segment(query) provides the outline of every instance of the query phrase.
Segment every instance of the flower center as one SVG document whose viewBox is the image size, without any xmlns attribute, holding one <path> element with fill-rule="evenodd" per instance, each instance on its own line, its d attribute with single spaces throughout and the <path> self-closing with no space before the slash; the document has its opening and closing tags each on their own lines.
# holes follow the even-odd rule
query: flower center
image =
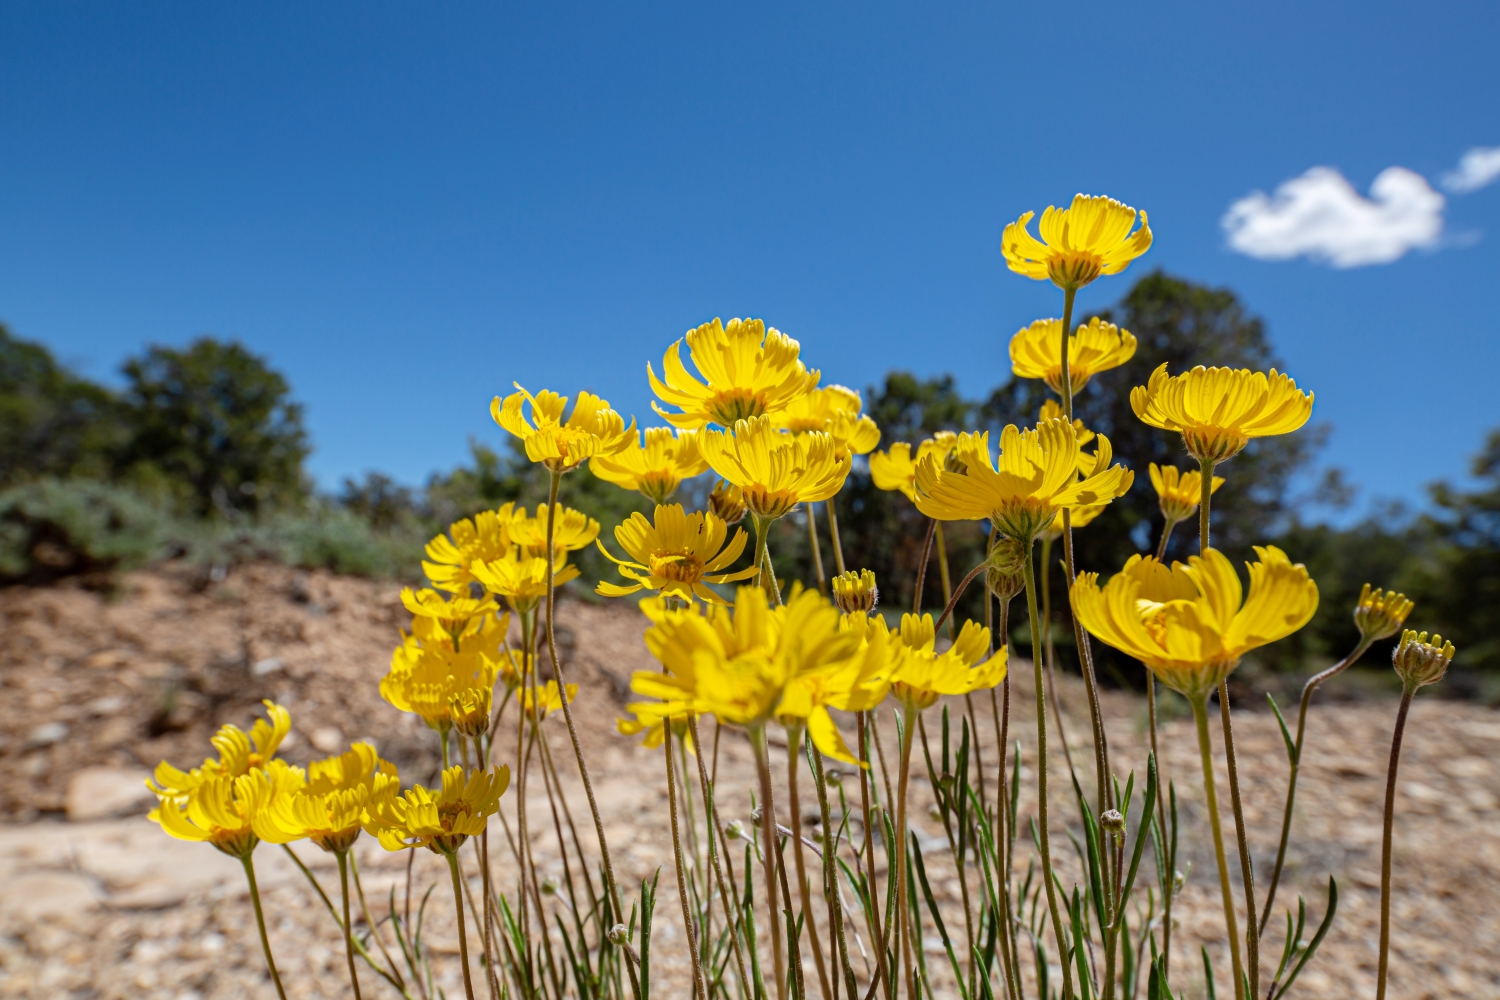
<svg viewBox="0 0 1500 1000">
<path fill-rule="evenodd" d="M 703 571 L 703 560 L 695 554 L 681 549 L 681 551 L 653 553 L 650 565 L 651 572 L 654 576 L 680 583 L 696 583 L 701 579 Z"/>
<path fill-rule="evenodd" d="M 765 413 L 765 401 L 762 395 L 752 390 L 743 388 L 733 388 L 718 393 L 708 402 L 707 411 L 715 422 L 727 428 L 732 428 L 736 421 L 760 416 Z"/>
</svg>

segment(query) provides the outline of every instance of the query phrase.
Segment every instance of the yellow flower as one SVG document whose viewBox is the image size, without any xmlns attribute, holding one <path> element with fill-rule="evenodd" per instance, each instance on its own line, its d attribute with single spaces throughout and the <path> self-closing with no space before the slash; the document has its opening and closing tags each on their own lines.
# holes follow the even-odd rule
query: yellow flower
<svg viewBox="0 0 1500 1000">
<path fill-rule="evenodd" d="M 223 773 L 205 777 L 182 797 L 162 797 L 158 808 L 150 812 L 149 819 L 159 824 L 166 833 L 177 839 L 209 843 L 224 853 L 240 858 L 247 858 L 261 840 L 273 843 L 286 843 L 299 838 L 284 833 L 271 819 L 280 801 L 300 789 L 305 784 L 302 772 L 275 758 L 261 766 L 236 776 Z"/>
<path fill-rule="evenodd" d="M 823 388 L 815 389 L 793 400 L 791 404 L 774 416 L 773 422 L 778 428 L 796 434 L 812 431 L 823 431 L 832 438 L 839 458 L 849 454 L 868 454 L 880 441 L 880 431 L 873 419 L 861 413 L 862 401 L 859 392 L 837 385 L 831 385 Z"/>
<path fill-rule="evenodd" d="M 1235 667 L 1245 653 L 1294 633 L 1311 619 L 1318 605 L 1318 590 L 1303 564 L 1293 565 L 1281 549 L 1257 546 L 1258 562 L 1249 565 L 1250 589 L 1242 607 L 1242 585 L 1230 561 L 1215 549 L 1168 568 L 1150 556 L 1132 556 L 1121 572 L 1112 577 L 1101 591 L 1096 573 L 1079 574 L 1072 588 L 1072 608 L 1086 629 L 1100 640 L 1142 661 L 1163 683 L 1191 699 L 1204 699 Z"/>
<path fill-rule="evenodd" d="M 424 845 L 435 853 L 453 855 L 469 837 L 482 833 L 489 817 L 497 812 L 499 799 L 509 786 L 510 770 L 506 766 L 467 772 L 459 764 L 442 771 L 442 789 L 435 794 L 421 785 L 415 785 L 402 794 L 391 784 L 371 799 L 369 828 L 388 852 Z"/>
<path fill-rule="evenodd" d="M 915 502 L 915 480 L 918 463 L 929 454 L 934 455 L 939 462 L 944 462 L 951 457 L 958 443 L 958 435 L 950 431 L 937 431 L 934 436 L 919 443 L 915 457 L 910 444 L 905 442 L 894 442 L 887 452 L 876 452 L 869 457 L 869 466 L 872 479 L 877 488 L 886 491 L 899 491 Z"/>
<path fill-rule="evenodd" d="M 1136 338 L 1128 331 L 1095 317 L 1069 337 L 1068 354 L 1071 392 L 1076 395 L 1095 374 L 1118 367 L 1134 356 L 1137 344 Z M 1015 334 L 1010 343 L 1010 354 L 1014 374 L 1020 378 L 1039 378 L 1061 396 L 1061 319 L 1036 320 Z"/>
<path fill-rule="evenodd" d="M 919 464 L 916 480 L 916 505 L 923 514 L 942 520 L 975 520 L 988 517 L 999 532 L 1028 544 L 1051 524 L 1059 510 L 1106 503 L 1125 494 L 1133 482 L 1133 473 L 1111 462 L 1112 450 L 1107 437 L 1097 436 L 1095 453 L 1085 463 L 1078 449 L 1076 427 L 1061 419 L 1047 421 L 1025 432 L 1010 424 L 1002 432 L 998 468 L 991 457 L 987 432 L 961 434 L 955 454 L 966 470 L 960 474 L 946 471 L 930 455 Z"/>
<path fill-rule="evenodd" d="M 1363 587 L 1354 612 L 1354 618 L 1357 628 L 1365 639 L 1372 642 L 1388 637 L 1400 629 L 1415 606 L 1404 594 L 1372 588 L 1367 582 Z"/>
<path fill-rule="evenodd" d="M 850 751 L 828 709 L 852 712 L 865 711 L 879 705 L 891 688 L 891 678 L 901 671 L 909 655 L 902 643 L 891 635 L 883 619 L 876 616 L 860 621 L 846 617 L 839 624 L 840 631 L 861 636 L 863 640 L 853 657 L 795 673 L 788 681 L 776 710 L 776 718 L 783 726 L 804 726 L 820 753 L 859 767 L 861 763 Z"/>
<path fill-rule="evenodd" d="M 738 524 L 743 518 L 746 512 L 742 491 L 736 486 L 721 479 L 710 493 L 708 500 L 710 511 L 728 525 Z"/>
<path fill-rule="evenodd" d="M 990 651 L 991 631 L 971 621 L 965 623 L 957 638 L 947 650 L 940 654 L 935 652 L 936 633 L 931 615 L 904 614 L 899 639 L 909 652 L 893 679 L 892 691 L 903 703 L 919 711 L 936 703 L 943 695 L 960 695 L 992 687 L 1004 680 L 1008 667 L 1008 650 L 1003 647 L 992 655 Z"/>
<path fill-rule="evenodd" d="M 683 480 L 697 476 L 708 468 L 699 450 L 696 432 L 654 427 L 644 429 L 644 446 L 633 439 L 624 450 L 610 456 L 599 456 L 590 460 L 590 469 L 596 477 L 628 490 L 638 491 L 656 504 L 666 503 Z"/>
<path fill-rule="evenodd" d="M 480 695 L 465 695 L 465 692 L 491 692 L 501 665 L 500 644 L 505 635 L 497 622 L 478 634 L 468 646 L 455 650 L 450 642 L 437 641 L 416 631 L 393 652 L 389 673 L 380 682 L 380 696 L 399 710 L 415 713 L 432 729 L 445 733 L 452 725 L 452 705 L 457 697 L 462 708 L 471 709 Z"/>
<path fill-rule="evenodd" d="M 519 699 L 521 709 L 527 718 L 537 721 L 562 708 L 563 704 L 561 693 L 556 680 L 549 680 L 541 689 L 535 690 L 530 686 L 522 687 Z M 568 703 L 572 704 L 576 699 L 578 684 L 567 684 L 566 689 Z"/>
<path fill-rule="evenodd" d="M 1158 495 L 1160 508 L 1165 518 L 1171 522 L 1181 522 L 1192 517 L 1200 504 L 1202 480 L 1200 471 L 1183 472 L 1174 466 L 1159 466 L 1151 462 L 1149 468 L 1151 482 Z M 1222 477 L 1215 476 L 1212 481 L 1211 492 L 1216 492 L 1225 481 Z"/>
<path fill-rule="evenodd" d="M 285 841 L 307 838 L 325 850 L 337 853 L 348 850 L 359 836 L 366 817 L 366 808 L 378 781 L 398 782 L 397 768 L 393 764 L 380 758 L 372 745 L 363 742 L 354 744 L 343 754 L 312 762 L 308 767 L 306 784 L 276 801 L 268 816 L 268 822 Z"/>
<path fill-rule="evenodd" d="M 839 492 L 850 470 L 852 460 L 848 453 L 840 457 L 834 441 L 827 433 L 812 431 L 796 435 L 777 432 L 768 416 L 738 421 L 731 432 L 711 430 L 704 433 L 701 447 L 715 473 L 741 489 L 747 509 L 760 518 L 773 519 L 784 515 L 798 503 L 825 500 Z"/>
<path fill-rule="evenodd" d="M 447 599 L 436 591 L 427 588 L 415 593 L 411 588 L 403 588 L 400 596 L 404 607 L 416 617 L 431 619 L 446 633 L 455 640 L 471 630 L 471 624 L 477 627 L 480 619 L 499 610 L 492 598 L 477 599 L 455 596 Z M 508 614 L 504 619 L 508 624 Z"/>
<path fill-rule="evenodd" d="M 219 759 L 207 758 L 200 767 L 185 773 L 162 760 L 154 772 L 154 782 L 148 778 L 147 785 L 158 797 L 182 799 L 206 780 L 224 777 L 235 778 L 266 767 L 291 729 L 290 715 L 284 707 L 266 699 L 263 703 L 269 720 L 256 720 L 248 734 L 233 724 L 223 725 L 209 741 L 219 752 Z"/>
<path fill-rule="evenodd" d="M 1050 206 L 1044 211 L 1039 225 L 1040 241 L 1032 237 L 1026 228 L 1035 213 L 1028 212 L 1006 227 L 1002 236 L 1002 252 L 1011 270 L 1036 280 L 1050 279 L 1061 289 L 1074 290 L 1088 284 L 1100 275 L 1116 275 L 1149 249 L 1152 239 L 1145 211 L 1140 212 L 1141 227 L 1132 234 L 1136 210 L 1107 197 L 1092 197 L 1078 193 L 1067 210 Z"/>
<path fill-rule="evenodd" d="M 685 513 L 681 504 L 657 505 L 654 524 L 638 511 L 614 530 L 616 540 L 634 562 L 617 559 L 599 543 L 600 552 L 620 567 L 621 575 L 634 582 L 626 586 L 600 581 L 595 592 L 607 597 L 621 597 L 647 589 L 691 600 L 695 597 L 713 603 L 725 603 L 706 584 L 722 584 L 746 579 L 756 574 L 755 566 L 735 573 L 724 572 L 742 555 L 748 537 L 738 528 L 725 544 L 727 525 L 711 513 Z"/>
<path fill-rule="evenodd" d="M 869 568 L 858 571 L 851 570 L 836 576 L 831 580 L 832 601 L 847 615 L 869 615 L 878 604 L 878 589 L 875 575 Z"/>
<path fill-rule="evenodd" d="M 1072 529 L 1077 530 L 1086 526 L 1104 512 L 1107 504 L 1093 504 L 1072 508 L 1070 519 Z M 1061 537 L 1063 530 L 1063 522 L 1061 517 L 1054 519 L 1051 525 L 1045 529 L 1039 534 L 1038 538 L 1044 541 L 1048 540 L 1055 541 Z"/>
<path fill-rule="evenodd" d="M 1392 653 L 1393 667 L 1410 691 L 1441 680 L 1456 652 L 1454 644 L 1444 641 L 1441 635 L 1433 634 L 1429 643 L 1428 633 L 1405 630 L 1397 647 Z"/>
<path fill-rule="evenodd" d="M 492 416 L 499 425 L 523 441 L 528 458 L 555 472 L 567 472 L 594 456 L 615 454 L 628 446 L 635 436 L 634 419 L 627 428 L 622 417 L 609 407 L 608 402 L 588 392 L 580 392 L 572 411 L 565 422 L 562 417 L 569 399 L 545 389 L 534 397 L 517 383 L 513 383 L 518 391 L 504 398 L 494 397 L 491 408 Z M 529 402 L 531 406 L 531 420 L 527 419 L 522 407 Z"/>
<path fill-rule="evenodd" d="M 467 594 L 469 584 L 476 581 L 468 570 L 474 561 L 502 559 L 509 555 L 514 544 L 509 533 L 514 516 L 514 504 L 508 503 L 497 510 L 480 512 L 471 519 L 462 519 L 450 525 L 450 536 L 439 534 L 426 545 L 427 560 L 423 560 L 423 570 L 435 587 L 454 593 Z"/>
<path fill-rule="evenodd" d="M 1272 369 L 1268 374 L 1241 369 L 1197 367 L 1176 377 L 1168 375 L 1166 362 L 1153 372 L 1146 386 L 1133 388 L 1130 402 L 1137 417 L 1150 426 L 1181 433 L 1188 452 L 1202 462 L 1221 462 L 1235 455 L 1253 438 L 1283 434 L 1297 430 L 1309 420 L 1314 400 L 1313 394 L 1299 391 L 1294 380 Z"/>
<path fill-rule="evenodd" d="M 554 554 L 581 550 L 593 543 L 600 531 L 599 522 L 580 511 L 557 504 L 553 516 L 553 544 Z M 545 557 L 547 537 L 547 504 L 537 505 L 535 516 L 529 515 L 524 507 L 517 507 L 512 515 L 509 530 L 510 540 L 520 547 L 523 557 Z"/>
<path fill-rule="evenodd" d="M 626 707 L 640 715 L 660 717 L 686 714 L 714 714 L 723 724 L 761 726 L 773 716 L 792 677 L 842 663 L 858 653 L 863 636 L 840 628 L 840 612 L 814 590 L 793 594 L 787 604 L 771 610 L 766 593 L 756 586 L 739 587 L 734 608 L 706 605 L 704 611 L 646 608 L 654 623 L 646 632 L 646 645 L 666 669 L 664 673 L 639 671 L 632 676 L 632 690 L 642 696 L 660 699 L 660 703 L 634 703 Z"/>
<path fill-rule="evenodd" d="M 688 753 L 697 753 L 687 723 L 686 716 L 676 716 L 669 719 L 648 714 L 631 719 L 623 718 L 617 719 L 616 728 L 621 735 L 629 736 L 644 733 L 641 744 L 644 748 L 651 749 L 660 747 L 665 740 L 668 724 L 674 734 L 681 738 Z"/>
<path fill-rule="evenodd" d="M 504 597 L 518 613 L 524 613 L 532 609 L 546 596 L 548 587 L 548 565 L 545 556 L 519 557 L 513 556 L 488 562 L 481 560 L 474 561 L 470 569 L 475 578 L 486 590 Z M 559 551 L 553 564 L 554 586 L 559 587 L 580 575 L 578 568 L 567 563 L 565 553 Z"/>
<path fill-rule="evenodd" d="M 732 428 L 737 421 L 775 413 L 817 386 L 821 373 L 807 370 L 799 359 L 800 344 L 757 319 L 732 319 L 726 327 L 717 319 L 685 334 L 692 360 L 707 384 L 688 373 L 679 356 L 681 339 L 669 347 L 663 356 L 664 380 L 658 379 L 648 362 L 648 375 L 653 391 L 663 402 L 681 409 L 682 413 L 669 413 L 653 401 L 655 411 L 675 427 L 696 431 L 711 423 Z"/>
</svg>

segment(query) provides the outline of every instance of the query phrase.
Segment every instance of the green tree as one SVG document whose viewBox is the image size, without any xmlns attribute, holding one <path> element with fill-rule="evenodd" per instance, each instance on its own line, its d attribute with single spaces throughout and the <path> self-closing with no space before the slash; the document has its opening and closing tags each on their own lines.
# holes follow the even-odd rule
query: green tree
<svg viewBox="0 0 1500 1000">
<path fill-rule="evenodd" d="M 73 374 L 59 364 L 43 345 L 14 338 L 7 329 L 0 325 L 0 486 L 9 486 L 43 477 L 82 477 L 101 478 L 108 475 L 124 436 L 119 405 L 109 390 Z"/>
<path fill-rule="evenodd" d="M 301 500 L 308 492 L 301 465 L 309 450 L 300 405 L 290 400 L 287 380 L 240 344 L 203 337 L 181 350 L 156 345 L 122 366 L 129 385 L 123 396 L 132 429 L 122 456 L 122 466 L 130 477 L 146 483 L 161 484 L 195 514 L 252 512 Z"/>
</svg>

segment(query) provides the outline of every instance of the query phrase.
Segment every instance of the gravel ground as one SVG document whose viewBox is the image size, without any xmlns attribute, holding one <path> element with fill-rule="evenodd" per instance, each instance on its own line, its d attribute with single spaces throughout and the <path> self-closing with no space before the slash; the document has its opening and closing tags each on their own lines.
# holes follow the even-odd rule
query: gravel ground
<svg viewBox="0 0 1500 1000">
<path fill-rule="evenodd" d="M 144 819 L 140 780 L 159 759 L 194 764 L 208 752 L 207 738 L 222 721 L 247 725 L 263 696 L 286 703 L 296 726 L 285 755 L 298 763 L 368 737 L 412 779 L 427 780 L 437 765 L 428 732 L 378 699 L 376 686 L 406 618 L 392 585 L 254 565 L 218 581 L 168 569 L 132 574 L 113 596 L 67 588 L 0 591 L 6 638 L 0 655 L 0 995 L 10 997 L 271 997 L 238 864 L 206 847 L 172 841 Z M 1500 997 L 1500 714 L 1423 695 L 1412 712 L 1398 798 L 1392 997 Z M 1328 875 L 1339 880 L 1342 906 L 1333 933 L 1293 993 L 1294 997 L 1373 996 L 1379 894 L 1380 815 L 1393 703 L 1373 701 L 1315 707 L 1282 904 L 1302 890 L 1319 916 Z M 629 671 L 651 668 L 633 609 L 566 602 L 558 610 L 564 661 L 582 687 L 577 714 L 617 871 L 628 886 L 664 866 L 655 937 L 658 995 L 686 995 L 680 909 L 672 883 L 662 756 L 613 733 Z M 1223 922 L 1199 789 L 1196 744 L 1189 719 L 1177 717 L 1162 727 L 1163 772 L 1179 785 L 1189 877 L 1176 908 L 1174 983 L 1191 997 L 1204 995 L 1198 943 L 1210 944 L 1225 996 L 1227 957 L 1215 951 Z M 264 845 L 256 855 L 278 961 L 293 997 L 349 996 L 339 936 L 315 894 L 279 850 Z M 1248 710 L 1235 715 L 1245 806 L 1259 873 L 1269 871 L 1284 790 L 1285 758 L 1272 716 Z M 429 930 L 438 984 L 449 997 L 462 993 L 445 871 L 424 852 L 413 869 L 417 893 L 435 883 Z M 931 800 L 925 776 L 914 767 L 912 813 L 950 926 L 961 926 L 959 881 L 925 812 Z M 1144 764 L 1144 715 L 1139 697 L 1110 692 L 1104 706 L 1118 773 Z M 718 751 L 724 816 L 749 819 L 753 767 L 742 736 L 725 731 Z M 389 886 L 405 891 L 408 860 L 364 839 L 357 850 L 367 894 L 379 920 Z M 560 716 L 547 723 L 570 809 L 589 843 L 587 809 Z M 1073 817 L 1061 747 L 1053 754 L 1055 842 L 1065 884 L 1077 876 L 1076 859 L 1059 827 Z M 543 872 L 560 870 L 547 799 L 535 780 L 527 797 L 534 849 Z M 1028 663 L 1015 663 L 1013 729 L 1025 747 L 1034 747 Z M 1062 679 L 1069 735 L 1081 776 L 1093 766 L 1083 740 L 1081 687 Z M 955 995 L 939 945 L 927 942 L 937 996 Z M 980 707 L 981 755 L 991 771 L 997 758 L 986 700 Z M 1034 812 L 1034 760 L 1024 752 L 1022 812 Z M 316 849 L 298 848 L 327 886 L 336 875 Z M 512 885 L 516 867 L 491 845 L 495 878 Z M 809 776 L 802 783 L 804 815 L 816 812 Z M 396 995 L 366 973 L 366 996 Z M 506 819 L 514 825 L 515 792 L 506 794 Z M 1279 953 L 1279 927 L 1263 950 Z M 784 773 L 785 750 L 773 748 L 773 760 Z"/>
</svg>

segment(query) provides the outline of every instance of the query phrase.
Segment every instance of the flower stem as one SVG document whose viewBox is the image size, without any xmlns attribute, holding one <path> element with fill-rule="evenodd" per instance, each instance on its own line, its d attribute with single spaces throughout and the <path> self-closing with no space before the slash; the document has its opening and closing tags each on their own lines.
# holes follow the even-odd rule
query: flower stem
<svg viewBox="0 0 1500 1000">
<path fill-rule="evenodd" d="M 1231 954 L 1232 973 L 1237 1000 L 1244 1000 L 1242 963 L 1238 928 L 1217 800 L 1211 744 L 1207 713 L 1207 692 L 1201 692 L 1191 700 L 1197 730 L 1207 805 L 1214 845 Z"/>
<path fill-rule="evenodd" d="M 1376 1000 L 1385 1000 L 1389 965 L 1390 917 L 1394 812 L 1397 775 L 1404 731 L 1410 706 L 1416 690 L 1415 685 L 1405 684 L 1394 730 L 1389 762 L 1383 822 L 1381 890 L 1381 915 Z"/>
<path fill-rule="evenodd" d="M 1164 561 L 1168 543 L 1173 529 L 1178 522 L 1171 519 L 1166 519 L 1164 524 L 1155 556 L 1158 562 Z"/>
<path fill-rule="evenodd" d="M 1167 972 L 1170 960 L 1171 925 L 1171 908 L 1175 885 L 1175 872 L 1172 868 L 1172 860 L 1168 854 L 1167 825 L 1165 806 L 1166 796 L 1161 792 L 1162 780 L 1160 775 L 1161 759 L 1158 748 L 1157 735 L 1157 720 L 1156 677 L 1148 668 L 1146 672 L 1147 683 L 1149 731 L 1152 757 L 1156 760 L 1158 771 L 1158 793 L 1156 797 L 1157 814 L 1162 846 L 1161 856 L 1168 870 L 1159 873 L 1164 887 L 1162 937 L 1163 972 Z"/>
<path fill-rule="evenodd" d="M 1206 460 L 1200 459 L 1201 479 L 1201 489 L 1199 511 L 1199 530 L 1200 554 L 1206 553 L 1210 546 L 1210 513 L 1213 473 L 1216 463 L 1212 460 Z"/>
<path fill-rule="evenodd" d="M 547 535 L 546 554 L 548 562 L 548 579 L 545 612 L 545 629 L 549 655 L 558 684 L 565 720 L 595 827 L 597 839 L 600 847 L 608 897 L 614 909 L 616 919 L 621 919 L 625 913 L 614 875 L 612 864 L 602 821 L 570 705 L 563 668 L 556 650 L 554 616 L 555 606 L 555 523 L 561 472 L 551 470 L 547 514 Z M 636 1000 L 640 1000 L 638 983 L 632 978 L 632 992 Z"/>
<path fill-rule="evenodd" d="M 828 591 L 828 585 L 823 564 L 819 540 L 816 527 L 815 508 L 811 502 L 804 504 L 807 521 L 811 559 L 815 572 L 815 576 L 819 592 L 826 595 Z"/>
<path fill-rule="evenodd" d="M 703 745 L 699 737 L 696 717 L 689 713 L 688 720 L 689 732 L 697 751 L 694 755 L 705 805 L 705 818 L 708 835 L 709 859 L 713 868 L 730 933 L 730 939 L 742 987 L 748 997 L 750 990 L 750 981 L 747 975 L 740 943 L 741 932 L 738 917 L 738 907 L 733 904 L 733 895 L 725 878 L 716 846 L 715 832 L 721 842 L 723 836 L 712 792 L 712 786 L 703 759 Z"/>
<path fill-rule="evenodd" d="M 1058 728 L 1058 738 L 1062 745 L 1071 778 L 1076 783 L 1076 772 L 1063 720 L 1061 702 L 1056 690 L 1054 665 L 1055 655 L 1051 626 L 1052 622 L 1050 585 L 1050 555 L 1053 539 L 1044 538 L 1041 545 L 1040 572 L 1041 618 L 1044 636 L 1043 649 L 1047 686 L 1047 693 L 1052 705 L 1054 717 Z"/>
<path fill-rule="evenodd" d="M 247 851 L 240 858 L 246 874 L 253 909 L 266 963 L 280 1000 L 286 1000 L 286 994 L 274 961 L 269 941 L 251 853 Z"/>
<path fill-rule="evenodd" d="M 678 888 L 692 970 L 695 995 L 701 1000 L 707 999 L 695 932 L 693 913 L 687 887 L 680 833 L 676 790 L 677 786 L 672 744 L 671 723 L 670 719 L 666 722 L 663 746 L 665 751 L 670 827 Z"/>
<path fill-rule="evenodd" d="M 776 914 L 777 886 L 776 866 L 777 858 L 775 819 L 766 738 L 763 724 L 750 728 L 750 735 L 756 758 L 760 790 L 760 803 L 763 849 L 763 866 L 765 878 L 767 904 L 769 908 L 774 970 L 778 1000 L 786 1000 L 786 981 L 781 932 L 781 923 Z"/>
<path fill-rule="evenodd" d="M 475 1000 L 470 971 L 464 910 L 462 879 L 460 874 L 459 861 L 456 851 L 444 852 L 449 865 L 453 888 L 455 903 L 461 963 L 465 990 L 467 1000 Z"/>
<path fill-rule="evenodd" d="M 1246 955 L 1249 977 L 1249 997 L 1253 1000 L 1259 997 L 1259 932 L 1255 916 L 1254 877 L 1240 792 L 1232 728 L 1227 683 L 1226 679 L 1219 684 L 1219 695 L 1232 809 L 1236 824 L 1237 845 L 1240 857 L 1242 882 L 1247 912 Z"/>
<path fill-rule="evenodd" d="M 917 572 L 915 591 L 913 602 L 913 615 L 920 615 L 927 567 L 930 560 L 935 532 L 937 523 L 936 519 L 930 519 Z"/>
<path fill-rule="evenodd" d="M 346 958 L 353 992 L 355 1000 L 361 1000 L 361 993 L 354 958 L 354 948 L 350 910 L 350 901 L 347 851 L 338 851 L 336 857 L 340 873 Z"/>
<path fill-rule="evenodd" d="M 860 712 L 858 716 L 858 736 L 862 765 L 860 769 L 861 817 L 863 828 L 865 862 L 869 888 L 868 919 L 870 934 L 876 950 L 876 973 L 886 1000 L 891 1000 L 890 980 L 886 970 L 888 942 L 880 917 L 881 911 L 876 875 L 875 836 L 875 825 L 870 804 L 873 778 L 870 757 L 871 732 L 868 723 L 871 712 Z"/>
<path fill-rule="evenodd" d="M 1289 762 L 1289 776 L 1277 857 L 1269 883 L 1264 909 L 1260 921 L 1260 933 L 1263 935 L 1273 908 L 1279 880 L 1283 870 L 1288 844 L 1296 791 L 1304 745 L 1305 725 L 1312 696 L 1322 683 L 1341 672 L 1357 661 L 1370 646 L 1372 640 L 1362 637 L 1354 651 L 1333 666 L 1309 679 L 1304 686 L 1300 701 L 1296 735 Z"/>
<path fill-rule="evenodd" d="M 768 532 L 773 519 L 751 514 L 756 535 L 756 563 L 759 573 L 757 581 L 762 588 L 768 591 L 772 598 L 772 607 L 779 607 L 781 603 L 779 587 L 776 581 L 774 567 L 771 563 L 768 548 Z"/>
<path fill-rule="evenodd" d="M 1062 997 L 1067 1000 L 1073 997 L 1071 963 L 1067 959 L 1068 939 L 1063 929 L 1056 892 L 1055 878 L 1051 855 L 1048 816 L 1048 777 L 1045 681 L 1040 641 L 1041 631 L 1037 605 L 1035 575 L 1030 553 L 1022 562 L 1032 641 L 1038 748 L 1038 837 L 1042 858 L 1042 877 L 1046 890 L 1051 921 L 1061 963 L 1063 982 Z"/>
<path fill-rule="evenodd" d="M 938 554 L 940 577 L 943 593 L 945 608 L 952 605 L 954 597 L 943 529 L 941 522 L 934 521 L 934 543 Z M 957 638 L 956 620 L 950 617 L 949 624 L 950 641 Z M 977 570 L 969 575 L 969 579 L 976 575 Z M 945 610 L 945 615 L 952 613 Z M 941 629 L 941 623 L 937 626 Z"/>
<path fill-rule="evenodd" d="M 846 572 L 846 568 L 841 546 L 841 542 L 836 511 L 835 498 L 829 498 L 826 504 L 833 551 L 837 573 L 841 575 Z"/>
<path fill-rule="evenodd" d="M 786 728 L 788 768 L 788 796 L 792 845 L 799 899 L 802 910 L 805 930 L 808 935 L 824 999 L 832 995 L 826 962 L 819 938 L 810 896 L 810 884 L 806 874 L 805 855 L 802 832 L 803 827 L 800 807 L 799 778 L 801 749 L 804 730 L 800 725 Z"/>
<path fill-rule="evenodd" d="M 908 912 L 907 859 L 908 855 L 907 806 L 908 783 L 916 710 L 907 704 L 903 709 L 899 772 L 897 789 L 895 833 L 898 844 L 890 845 L 898 850 L 896 861 L 897 900 L 895 914 L 898 925 L 898 938 L 909 998 L 916 1000 L 920 995 L 917 990 L 911 953 L 910 920 Z"/>
</svg>

